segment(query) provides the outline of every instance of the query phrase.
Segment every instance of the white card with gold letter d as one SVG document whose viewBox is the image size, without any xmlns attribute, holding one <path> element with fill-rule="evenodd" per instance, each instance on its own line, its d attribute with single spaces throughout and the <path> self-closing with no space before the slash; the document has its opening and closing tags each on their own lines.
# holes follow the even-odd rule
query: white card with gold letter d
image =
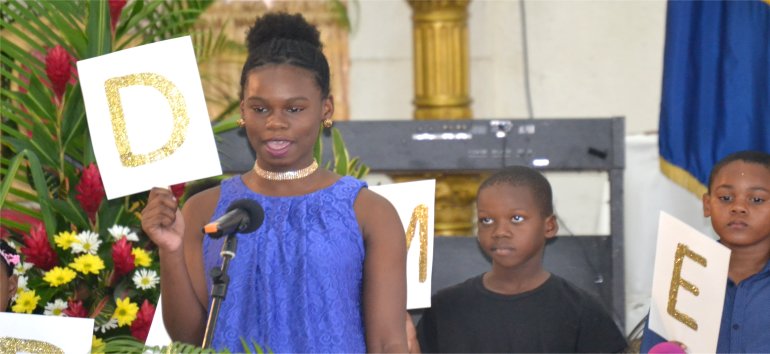
<svg viewBox="0 0 770 354">
<path fill-rule="evenodd" d="M 111 199 L 148 190 L 156 186 L 167 186 L 222 174 L 191 39 L 187 36 L 132 48 L 81 61 L 77 63 L 92 143 L 107 197 Z"/>
<path fill-rule="evenodd" d="M 649 328 L 667 340 L 682 342 L 690 353 L 715 353 L 720 329 L 730 255 L 730 250 L 712 239 L 665 212 L 661 212 L 659 223 L 649 322 Z"/>
</svg>

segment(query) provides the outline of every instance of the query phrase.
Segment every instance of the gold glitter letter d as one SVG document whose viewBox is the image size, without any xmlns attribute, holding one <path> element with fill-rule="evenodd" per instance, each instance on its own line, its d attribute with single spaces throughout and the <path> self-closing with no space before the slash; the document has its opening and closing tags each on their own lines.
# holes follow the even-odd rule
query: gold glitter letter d
<svg viewBox="0 0 770 354">
<path fill-rule="evenodd" d="M 676 308 L 679 287 L 681 287 L 698 297 L 699 289 L 693 284 L 681 278 L 682 263 L 686 256 L 704 267 L 708 266 L 705 258 L 689 249 L 686 245 L 679 243 L 675 254 L 674 265 L 669 294 L 667 310 L 668 314 L 697 332 L 698 325 L 696 321 L 691 317 L 683 313 L 679 312 Z"/>
<path fill-rule="evenodd" d="M 189 122 L 184 97 L 174 84 L 163 76 L 153 73 L 138 73 L 106 80 L 105 89 L 110 112 L 114 138 L 123 166 L 130 167 L 135 167 L 163 159 L 171 154 L 184 143 L 186 133 Z M 173 128 L 170 139 L 159 149 L 145 154 L 134 154 L 131 150 L 119 90 L 131 86 L 149 86 L 159 91 L 166 99 L 170 105 L 173 118 Z"/>
<path fill-rule="evenodd" d="M 428 236 L 428 206 L 421 204 L 414 208 L 406 232 L 406 247 L 408 251 L 415 233 L 416 224 L 419 223 L 420 227 L 419 231 L 420 245 L 419 268 L 419 280 L 421 283 L 426 281 L 427 277 L 427 258 Z"/>
</svg>

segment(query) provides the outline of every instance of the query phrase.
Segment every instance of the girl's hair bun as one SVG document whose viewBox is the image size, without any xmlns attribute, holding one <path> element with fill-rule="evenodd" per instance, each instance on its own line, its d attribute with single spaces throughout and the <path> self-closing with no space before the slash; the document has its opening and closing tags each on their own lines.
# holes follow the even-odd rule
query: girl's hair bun
<svg viewBox="0 0 770 354">
<path fill-rule="evenodd" d="M 247 34 L 247 45 L 249 52 L 253 52 L 258 46 L 277 40 L 284 39 L 297 41 L 307 43 L 320 50 L 322 47 L 319 31 L 305 20 L 300 14 L 274 13 L 268 13 L 259 18 Z"/>
</svg>

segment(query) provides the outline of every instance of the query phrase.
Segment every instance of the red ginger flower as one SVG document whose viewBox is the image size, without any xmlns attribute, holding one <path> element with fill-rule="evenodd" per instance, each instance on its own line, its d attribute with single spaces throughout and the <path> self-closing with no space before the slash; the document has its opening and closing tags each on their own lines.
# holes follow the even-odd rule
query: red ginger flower
<svg viewBox="0 0 770 354">
<path fill-rule="evenodd" d="M 66 315 L 70 317 L 87 318 L 88 314 L 87 310 L 83 306 L 82 301 L 78 300 L 77 301 L 73 300 L 68 300 L 68 307 L 62 311 Z"/>
<path fill-rule="evenodd" d="M 54 267 L 59 263 L 58 255 L 53 250 L 49 241 L 44 227 L 42 223 L 32 226 L 29 235 L 25 235 L 22 240 L 25 246 L 20 249 L 21 253 L 25 256 L 25 261 L 33 264 L 37 267 L 46 271 L 48 271 Z"/>
<path fill-rule="evenodd" d="M 127 0 L 109 0 L 109 8 L 111 20 L 111 29 L 114 34 L 116 25 L 122 12 L 123 7 L 127 4 Z"/>
<path fill-rule="evenodd" d="M 135 267 L 134 262 L 135 257 L 132 253 L 131 243 L 126 240 L 128 239 L 124 236 L 112 245 L 112 254 L 114 265 L 115 276 L 118 277 L 122 276 L 134 270 Z"/>
<path fill-rule="evenodd" d="M 140 308 L 137 314 L 136 318 L 132 323 L 130 327 L 131 334 L 137 339 L 142 342 L 146 341 L 156 308 L 146 299 L 145 299 Z"/>
<path fill-rule="evenodd" d="M 91 221 L 95 220 L 95 216 L 105 195 L 105 193 L 98 167 L 92 163 L 82 170 L 80 181 L 76 187 L 76 198 Z"/>
<path fill-rule="evenodd" d="M 72 65 L 73 57 L 60 45 L 58 45 L 49 50 L 45 59 L 46 67 L 46 73 L 51 83 L 54 93 L 56 94 L 57 102 L 61 102 L 64 93 L 68 82 L 72 76 Z"/>
<path fill-rule="evenodd" d="M 185 191 L 185 188 L 186 184 L 184 183 L 174 185 L 170 186 L 170 188 L 175 198 L 178 200 L 181 198 Z"/>
</svg>

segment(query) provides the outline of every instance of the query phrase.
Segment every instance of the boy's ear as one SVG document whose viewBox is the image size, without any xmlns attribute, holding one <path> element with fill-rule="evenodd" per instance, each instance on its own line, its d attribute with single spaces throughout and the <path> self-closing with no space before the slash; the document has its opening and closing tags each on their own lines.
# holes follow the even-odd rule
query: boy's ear
<svg viewBox="0 0 770 354">
<path fill-rule="evenodd" d="M 548 216 L 545 221 L 545 237 L 546 239 L 550 239 L 555 237 L 559 229 L 557 219 L 555 214 L 551 214 L 553 215 Z"/>
<path fill-rule="evenodd" d="M 710 205 L 709 203 L 710 197 L 709 193 L 704 193 L 702 197 L 703 211 L 703 216 L 706 217 L 710 217 L 711 215 Z"/>
</svg>

